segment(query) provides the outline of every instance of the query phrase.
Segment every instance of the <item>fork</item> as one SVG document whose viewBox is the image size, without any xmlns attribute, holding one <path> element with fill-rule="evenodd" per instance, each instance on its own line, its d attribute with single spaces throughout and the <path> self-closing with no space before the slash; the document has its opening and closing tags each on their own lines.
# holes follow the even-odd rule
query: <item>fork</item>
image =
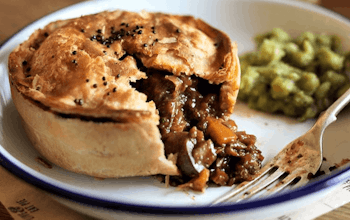
<svg viewBox="0 0 350 220">
<path fill-rule="evenodd" d="M 350 101 L 350 89 L 349 89 L 325 111 L 321 114 L 311 129 L 303 135 L 291 142 L 286 146 L 269 162 L 257 173 L 252 181 L 247 181 L 243 182 L 231 190 L 226 194 L 218 198 L 212 202 L 212 205 L 230 201 L 238 201 L 249 198 L 259 193 L 266 189 L 265 194 L 269 195 L 280 191 L 291 185 L 291 189 L 299 187 L 307 183 L 311 177 L 313 177 L 319 169 L 322 163 L 323 158 L 322 153 L 322 139 L 325 128 L 337 119 L 336 116 Z"/>
</svg>

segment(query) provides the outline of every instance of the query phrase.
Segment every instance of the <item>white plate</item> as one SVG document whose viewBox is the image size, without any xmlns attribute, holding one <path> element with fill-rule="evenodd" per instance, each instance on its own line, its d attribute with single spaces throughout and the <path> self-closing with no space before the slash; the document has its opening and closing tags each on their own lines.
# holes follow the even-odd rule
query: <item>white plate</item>
<svg viewBox="0 0 350 220">
<path fill-rule="evenodd" d="M 288 1 L 238 1 L 222 0 L 218 1 L 204 0 L 172 1 L 166 0 L 130 1 L 90 1 L 71 6 L 42 18 L 23 29 L 11 38 L 0 49 L 0 92 L 1 96 L 0 115 L 0 162 L 5 167 L 28 182 L 50 192 L 56 199 L 70 207 L 96 217 L 126 219 L 130 218 L 151 219 L 164 217 L 177 219 L 182 218 L 209 218 L 233 219 L 245 217 L 249 219 L 270 217 L 299 208 L 326 195 L 339 184 L 350 176 L 349 168 L 335 172 L 292 192 L 265 198 L 221 206 L 209 207 L 211 201 L 228 191 L 230 187 L 211 187 L 207 189 L 205 194 L 178 191 L 174 188 L 166 188 L 156 180 L 150 177 L 143 177 L 97 180 L 93 178 L 67 171 L 55 166 L 51 169 L 45 168 L 35 160 L 39 155 L 29 142 L 21 126 L 19 116 L 12 102 L 8 82 L 7 59 L 10 52 L 19 44 L 28 38 L 33 31 L 44 26 L 54 20 L 71 18 L 104 10 L 123 9 L 134 11 L 146 10 L 167 12 L 179 14 L 190 14 L 203 19 L 212 25 L 228 33 L 233 40 L 237 41 L 240 53 L 254 49 L 254 43 L 252 39 L 256 34 L 269 31 L 275 27 L 281 27 L 295 36 L 305 31 L 309 31 L 330 33 L 339 35 L 343 40 L 344 50 L 350 50 L 350 22 L 341 16 L 319 7 L 300 2 Z M 302 123 L 280 116 L 274 116 L 250 110 L 243 104 L 239 103 L 232 118 L 236 121 L 240 129 L 256 135 L 258 140 L 257 144 L 265 157 L 265 162 L 269 160 L 290 141 L 304 133 L 310 128 L 314 121 L 310 120 Z M 325 156 L 329 164 L 339 163 L 343 158 L 350 158 L 350 150 L 347 146 L 350 140 L 349 133 L 350 128 L 349 109 L 345 109 L 340 115 L 338 121 L 330 126 L 325 133 L 324 145 Z"/>
</svg>

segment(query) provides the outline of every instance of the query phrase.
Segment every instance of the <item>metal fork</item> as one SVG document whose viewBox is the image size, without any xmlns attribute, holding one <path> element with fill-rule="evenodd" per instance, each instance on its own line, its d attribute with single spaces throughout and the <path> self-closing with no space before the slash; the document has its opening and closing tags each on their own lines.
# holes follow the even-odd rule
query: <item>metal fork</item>
<svg viewBox="0 0 350 220">
<path fill-rule="evenodd" d="M 321 114 L 312 128 L 308 132 L 291 142 L 284 148 L 268 163 L 258 172 L 254 180 L 243 182 L 224 195 L 212 202 L 212 205 L 230 201 L 238 201 L 249 198 L 266 189 L 265 194 L 264 195 L 278 192 L 291 185 L 291 189 L 299 187 L 307 183 L 312 176 L 316 174 L 320 167 L 323 159 L 322 154 L 322 139 L 325 128 L 337 119 L 336 116 L 350 101 L 350 89 L 349 89 L 325 111 Z"/>
</svg>

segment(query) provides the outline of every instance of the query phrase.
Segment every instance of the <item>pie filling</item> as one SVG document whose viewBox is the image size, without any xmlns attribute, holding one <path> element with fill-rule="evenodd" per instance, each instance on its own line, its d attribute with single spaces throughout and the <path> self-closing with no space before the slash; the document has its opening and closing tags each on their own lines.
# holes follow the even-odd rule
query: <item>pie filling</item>
<svg viewBox="0 0 350 220">
<path fill-rule="evenodd" d="M 165 153 L 168 158 L 174 160 L 182 175 L 169 177 L 169 185 L 201 191 L 206 187 L 208 182 L 223 186 L 229 186 L 235 183 L 252 180 L 260 168 L 264 158 L 255 145 L 256 137 L 237 130 L 237 125 L 221 107 L 222 103 L 220 96 L 221 85 L 210 84 L 207 80 L 194 76 L 175 76 L 168 72 L 145 67 L 135 54 L 126 54 L 135 58 L 138 69 L 146 73 L 148 79 L 142 79 L 130 84 L 137 90 L 147 95 L 147 101 L 153 101 L 158 109 L 160 120 L 158 127 L 165 147 Z M 64 118 L 79 118 L 84 121 L 107 122 L 124 122 L 107 118 L 97 118 L 86 116 L 53 112 L 58 116 Z M 47 111 L 52 110 L 38 102 L 32 102 Z"/>
<path fill-rule="evenodd" d="M 237 125 L 221 107 L 220 91 L 221 85 L 210 84 L 207 80 L 194 76 L 175 76 L 168 72 L 144 67 L 142 63 L 135 55 L 131 55 L 137 62 L 137 67 L 142 71 L 146 72 L 147 79 L 142 79 L 130 84 L 137 90 L 147 95 L 147 101 L 153 101 L 158 109 L 160 120 L 158 127 L 165 147 L 165 153 L 168 159 L 173 159 L 181 172 L 181 176 L 170 176 L 170 185 L 201 191 L 206 187 L 208 182 L 223 186 L 229 186 L 235 183 L 252 180 L 260 168 L 264 158 L 255 145 L 256 137 L 237 130 Z M 69 118 L 79 118 L 84 121 L 107 122 L 124 122 L 122 121 L 115 121 L 109 118 L 97 118 L 72 114 L 66 114 L 54 112 L 58 117 Z M 32 102 L 45 110 L 51 110 L 39 102 Z"/>
<path fill-rule="evenodd" d="M 193 76 L 175 76 L 163 71 L 148 69 L 146 71 L 148 78 L 137 81 L 133 86 L 139 91 L 147 95 L 149 101 L 154 101 L 159 112 L 160 118 L 159 128 L 165 148 L 165 152 L 167 156 L 175 156 L 176 164 L 183 175 L 170 177 L 170 185 L 175 186 L 189 187 L 195 190 L 202 191 L 208 181 L 223 186 L 228 186 L 240 182 L 253 179 L 254 174 L 260 169 L 263 158 L 261 151 L 257 149 L 255 145 L 256 137 L 237 130 L 237 125 L 220 108 L 220 85 L 209 84 L 206 80 Z"/>
</svg>

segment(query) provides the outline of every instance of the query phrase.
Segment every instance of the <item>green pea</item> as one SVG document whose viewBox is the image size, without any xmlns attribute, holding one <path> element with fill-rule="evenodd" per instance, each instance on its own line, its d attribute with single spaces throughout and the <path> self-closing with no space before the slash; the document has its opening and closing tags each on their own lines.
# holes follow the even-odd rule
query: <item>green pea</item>
<svg viewBox="0 0 350 220">
<path fill-rule="evenodd" d="M 350 87 L 350 83 L 348 81 L 348 83 L 339 88 L 339 89 L 336 94 L 337 99 L 338 98 L 344 94 Z"/>
<path fill-rule="evenodd" d="M 328 48 L 326 47 L 321 47 L 318 51 L 316 56 L 319 60 L 320 66 L 327 70 L 331 70 L 340 71 L 343 67 L 343 62 L 345 57 L 334 52 Z"/>
<path fill-rule="evenodd" d="M 309 31 L 302 33 L 301 35 L 297 37 L 295 41 L 297 43 L 295 44 L 302 45 L 302 43 L 306 40 L 312 43 L 313 44 L 315 44 L 316 38 L 316 36 L 311 32 L 307 32 Z"/>
<path fill-rule="evenodd" d="M 320 34 L 322 35 L 318 35 L 316 38 L 316 42 L 318 46 L 322 47 L 326 47 L 330 48 L 332 44 L 332 37 L 324 34 Z"/>
<path fill-rule="evenodd" d="M 277 42 L 268 39 L 264 39 L 264 40 L 259 49 L 259 51 L 255 54 L 255 58 L 253 62 L 256 65 L 262 65 L 267 64 L 272 61 L 276 60 L 280 60 L 285 54 L 285 53 L 282 46 Z"/>
<path fill-rule="evenodd" d="M 299 119 L 299 121 L 304 122 L 302 121 L 306 121 L 308 119 L 315 118 L 313 117 L 317 116 L 318 113 L 317 108 L 311 106 L 307 108 L 306 109 L 305 111 Z"/>
<path fill-rule="evenodd" d="M 314 101 L 312 97 L 308 95 L 307 95 L 302 91 L 298 91 L 300 92 L 295 93 L 293 97 L 292 103 L 297 107 L 307 107 L 311 105 Z"/>
<path fill-rule="evenodd" d="M 286 98 L 289 94 L 295 90 L 295 85 L 293 81 L 292 80 L 280 77 L 276 77 L 272 82 L 271 85 L 271 89 L 270 91 L 272 98 L 277 99 L 281 99 Z"/>
<path fill-rule="evenodd" d="M 291 71 L 286 77 L 285 75 L 286 78 L 291 80 L 295 82 L 299 80 L 300 80 L 301 76 L 301 75 L 295 72 Z"/>
<path fill-rule="evenodd" d="M 284 114 L 288 116 L 295 117 L 293 116 L 297 116 L 297 110 L 296 105 L 295 107 L 292 103 L 288 103 L 284 105 L 283 105 L 282 109 Z"/>
<path fill-rule="evenodd" d="M 275 112 L 282 108 L 282 103 L 272 99 L 268 94 L 264 94 L 259 96 L 255 106 L 256 108 L 256 109 L 271 113 Z"/>
<path fill-rule="evenodd" d="M 251 65 L 249 58 L 250 57 L 240 57 L 239 61 L 240 59 L 241 74 L 243 74 L 243 76 L 245 72 Z"/>
<path fill-rule="evenodd" d="M 308 72 L 304 72 L 301 76 L 299 80 L 297 82 L 297 86 L 307 94 L 312 95 L 320 85 L 320 81 L 316 74 L 314 73 Z"/>
<path fill-rule="evenodd" d="M 341 53 L 342 49 L 342 47 L 341 40 L 339 36 L 333 35 L 332 38 L 332 42 L 331 47 L 332 51 L 336 52 L 337 53 Z"/>
<path fill-rule="evenodd" d="M 323 74 L 320 78 L 320 79 L 322 82 L 326 82 L 326 81 L 330 82 L 333 90 L 335 90 L 342 86 L 345 82 L 346 84 L 347 79 L 345 75 L 340 74 L 333 71 L 327 71 L 327 72 Z"/>
<path fill-rule="evenodd" d="M 259 76 L 259 73 L 253 68 L 252 67 L 248 67 L 246 70 L 245 74 L 241 77 L 240 91 L 241 95 L 249 95 L 252 89 L 255 85 L 258 80 Z"/>
<path fill-rule="evenodd" d="M 241 87 L 237 98 L 247 102 L 249 107 L 270 113 L 281 112 L 288 116 L 297 117 L 302 121 L 316 116 L 326 108 L 350 87 L 350 81 L 347 75 L 350 71 L 350 51 L 344 54 L 341 50 L 342 46 L 340 37 L 334 35 L 320 34 L 309 32 L 304 32 L 294 39 L 282 29 L 278 28 L 274 28 L 269 32 L 255 36 L 257 51 L 246 54 L 240 57 L 241 61 Z"/>
<path fill-rule="evenodd" d="M 298 47 L 296 48 L 293 47 L 293 45 L 289 45 L 286 49 L 287 53 L 287 55 L 293 65 L 299 67 L 305 67 L 309 65 L 314 59 L 315 55 L 314 49 L 312 45 L 308 40 L 304 40 L 302 44 L 300 50 Z"/>
<path fill-rule="evenodd" d="M 272 31 L 264 34 L 262 34 L 255 36 L 255 40 L 257 44 L 258 48 L 262 44 L 265 39 L 270 39 L 281 43 L 290 41 L 291 39 L 290 35 L 282 29 L 280 28 L 273 28 Z"/>
<path fill-rule="evenodd" d="M 315 95 L 316 99 L 320 100 L 326 98 L 331 88 L 331 83 L 328 81 L 323 82 L 317 89 L 316 88 Z"/>
<path fill-rule="evenodd" d="M 262 94 L 266 94 L 267 92 L 268 85 L 264 83 L 260 82 L 258 82 L 254 88 L 253 90 L 252 88 L 250 95 L 255 97 L 259 97 Z"/>
<path fill-rule="evenodd" d="M 287 42 L 291 40 L 292 39 L 289 34 L 282 29 L 280 28 L 273 28 L 272 32 L 271 33 L 271 39 L 273 39 L 280 42 Z"/>
<path fill-rule="evenodd" d="M 273 79 L 279 76 L 287 78 L 290 78 L 289 76 L 292 74 L 291 78 L 298 78 L 299 77 L 295 75 L 299 75 L 303 72 L 302 71 L 298 69 L 283 62 L 279 61 L 274 61 L 265 66 L 262 66 L 256 67 L 256 69 L 260 74 L 263 77 L 269 82 L 272 82 Z"/>
</svg>

